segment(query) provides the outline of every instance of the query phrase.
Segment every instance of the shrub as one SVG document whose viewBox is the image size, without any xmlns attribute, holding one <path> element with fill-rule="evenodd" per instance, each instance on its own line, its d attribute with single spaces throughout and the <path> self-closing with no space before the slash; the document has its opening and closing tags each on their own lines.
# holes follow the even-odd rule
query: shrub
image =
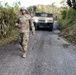
<svg viewBox="0 0 76 75">
<path fill-rule="evenodd" d="M 15 31 L 15 21 L 17 16 L 15 8 L 17 6 L 12 7 L 8 5 L 4 6 L 6 7 L 0 6 L 0 39 L 4 38 L 9 37 L 13 34 L 13 31 Z"/>
</svg>

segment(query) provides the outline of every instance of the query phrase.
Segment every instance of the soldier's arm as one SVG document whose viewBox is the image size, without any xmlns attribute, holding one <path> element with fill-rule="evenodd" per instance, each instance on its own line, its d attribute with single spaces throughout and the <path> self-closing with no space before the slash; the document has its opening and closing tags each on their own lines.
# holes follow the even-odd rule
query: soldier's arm
<svg viewBox="0 0 76 75">
<path fill-rule="evenodd" d="M 35 34 L 35 27 L 33 21 L 33 20 L 30 15 L 29 18 L 31 23 L 32 33 Z"/>
<path fill-rule="evenodd" d="M 19 16 L 16 21 L 15 26 L 20 29 L 22 28 L 22 25 L 20 23 Z"/>
<path fill-rule="evenodd" d="M 19 18 L 17 18 L 15 24 L 15 26 L 18 26 L 19 24 Z"/>
<path fill-rule="evenodd" d="M 35 34 L 35 27 L 32 19 L 31 18 L 31 23 L 32 33 Z"/>
</svg>

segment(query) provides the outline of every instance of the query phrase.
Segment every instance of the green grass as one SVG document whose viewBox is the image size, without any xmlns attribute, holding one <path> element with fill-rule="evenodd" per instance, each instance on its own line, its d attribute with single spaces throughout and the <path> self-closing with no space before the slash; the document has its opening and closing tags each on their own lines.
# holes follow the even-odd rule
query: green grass
<svg viewBox="0 0 76 75">
<path fill-rule="evenodd" d="M 68 40 L 73 44 L 76 45 L 76 19 L 72 20 L 73 19 L 65 19 L 63 20 L 59 20 L 59 23 L 62 24 L 58 26 L 60 26 L 61 33 L 59 34 Z"/>
<path fill-rule="evenodd" d="M 11 42 L 12 41 L 17 37 L 18 33 L 17 31 L 13 30 L 11 35 L 9 36 L 11 37 L 3 38 L 0 40 L 0 46 L 4 45 Z"/>
</svg>

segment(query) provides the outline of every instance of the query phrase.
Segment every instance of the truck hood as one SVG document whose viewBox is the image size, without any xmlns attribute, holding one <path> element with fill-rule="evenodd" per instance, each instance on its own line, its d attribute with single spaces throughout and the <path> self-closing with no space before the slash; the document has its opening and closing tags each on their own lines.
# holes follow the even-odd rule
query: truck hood
<svg viewBox="0 0 76 75">
<path fill-rule="evenodd" d="M 36 20 L 53 20 L 53 17 L 34 17 L 31 19 Z"/>
</svg>

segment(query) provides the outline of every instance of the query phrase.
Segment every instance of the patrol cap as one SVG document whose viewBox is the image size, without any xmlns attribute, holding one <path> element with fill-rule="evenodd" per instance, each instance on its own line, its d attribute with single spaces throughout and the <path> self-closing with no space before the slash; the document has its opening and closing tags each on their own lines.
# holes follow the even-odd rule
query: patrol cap
<svg viewBox="0 0 76 75">
<path fill-rule="evenodd" d="M 20 10 L 21 12 L 23 10 L 28 11 L 25 7 L 21 7 Z"/>
</svg>

